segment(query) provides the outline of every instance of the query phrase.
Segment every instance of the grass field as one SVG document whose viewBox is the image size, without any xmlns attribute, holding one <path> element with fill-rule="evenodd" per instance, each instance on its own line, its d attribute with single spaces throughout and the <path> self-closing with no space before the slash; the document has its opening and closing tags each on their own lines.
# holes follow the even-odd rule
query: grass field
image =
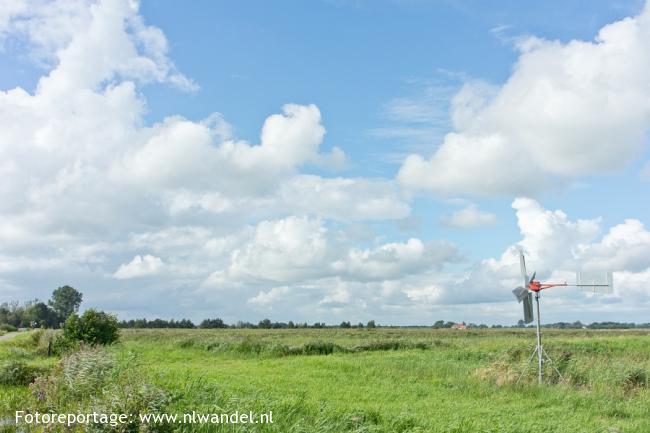
<svg viewBox="0 0 650 433">
<path fill-rule="evenodd" d="M 273 411 L 273 424 L 206 426 L 174 425 L 173 431 L 373 432 L 586 432 L 650 433 L 650 331 L 547 330 L 544 335 L 546 348 L 564 377 L 564 382 L 548 369 L 548 379 L 553 383 L 539 387 L 531 369 L 517 385 L 516 380 L 533 348 L 534 334 L 529 330 L 451 330 L 378 328 L 372 329 L 198 330 L 123 330 L 121 342 L 108 349 L 116 358 L 170 395 L 165 411 L 170 413 L 195 411 L 203 413 L 242 411 L 264 412 Z M 36 355 L 34 337 L 21 336 L 12 341 L 0 343 L 0 361 L 5 362 L 18 357 L 41 368 L 51 367 L 57 360 Z M 0 385 L 0 417 L 12 418 L 15 410 L 25 408 L 29 393 L 26 386 Z"/>
</svg>

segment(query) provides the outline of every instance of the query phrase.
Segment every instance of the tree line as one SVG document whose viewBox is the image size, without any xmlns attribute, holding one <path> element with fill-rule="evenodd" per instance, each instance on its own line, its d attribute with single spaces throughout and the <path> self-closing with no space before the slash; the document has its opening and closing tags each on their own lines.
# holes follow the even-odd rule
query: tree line
<svg viewBox="0 0 650 433">
<path fill-rule="evenodd" d="M 83 294 L 70 286 L 66 285 L 54 290 L 50 299 L 46 303 L 37 299 L 26 302 L 22 305 L 17 302 L 7 302 L 0 304 L 0 327 L 9 330 L 16 328 L 49 328 L 54 329 L 62 327 L 66 320 L 77 313 L 83 298 Z M 310 324 L 306 322 L 274 322 L 267 318 L 255 323 L 241 321 L 231 324 L 227 324 L 220 318 L 203 319 L 198 325 L 188 319 L 177 320 L 173 319 L 167 320 L 158 318 L 151 320 L 143 318 L 139 319 L 124 320 L 115 323 L 121 328 L 165 328 L 188 329 L 200 328 L 205 329 L 229 328 L 272 329 L 312 328 L 374 328 L 380 326 L 373 320 L 363 323 L 354 324 L 349 321 L 344 321 L 337 325 L 328 325 L 323 322 L 317 322 Z M 622 322 L 595 322 L 588 325 L 577 322 L 560 322 L 542 325 L 546 328 L 575 329 L 623 329 L 650 328 L 650 323 L 643 323 L 639 324 Z M 472 329 L 501 328 L 524 328 L 533 326 L 524 324 L 523 320 L 519 320 L 515 326 L 491 325 L 437 320 L 430 326 L 413 326 L 420 328 L 430 327 L 440 329 L 459 327 Z"/>
<path fill-rule="evenodd" d="M 176 320 L 172 319 L 168 320 L 158 318 L 152 320 L 142 319 L 123 320 L 119 322 L 119 328 L 150 329 L 162 328 L 207 329 L 229 328 L 234 329 L 283 329 L 306 328 L 318 329 L 325 328 L 340 328 L 344 329 L 361 328 L 372 329 L 378 327 L 405 328 L 422 328 L 449 329 L 461 325 L 465 328 L 470 329 L 530 328 L 535 326 L 525 324 L 521 321 L 515 325 L 491 325 L 438 320 L 433 325 L 405 326 L 379 325 L 372 319 L 365 324 L 360 322 L 355 325 L 349 321 L 344 321 L 337 325 L 335 324 L 329 325 L 323 322 L 317 322 L 310 324 L 306 322 L 274 322 L 269 319 L 264 319 L 256 323 L 241 321 L 229 324 L 220 318 L 204 319 L 197 325 L 189 319 Z M 575 322 L 562 322 L 543 324 L 544 328 L 577 329 L 650 329 L 650 323 L 643 323 L 639 324 L 620 322 L 595 322 L 587 325 L 577 321 Z"/>
<path fill-rule="evenodd" d="M 153 329 L 160 328 L 185 328 L 214 329 L 220 328 L 263 329 L 281 329 L 304 328 L 331 328 L 335 327 L 346 328 L 376 328 L 375 320 L 370 320 L 366 324 L 360 323 L 354 325 L 347 321 L 342 322 L 340 325 L 327 325 L 323 322 L 316 322 L 312 324 L 305 322 L 273 322 L 269 319 L 263 319 L 257 323 L 253 323 L 244 321 L 238 321 L 232 324 L 227 324 L 220 318 L 204 319 L 197 326 L 189 319 L 174 320 L 176 319 L 167 320 L 158 318 L 151 320 L 144 318 L 140 319 L 123 320 L 118 323 L 121 328 L 132 328 L 136 329 L 145 328 Z"/>
<path fill-rule="evenodd" d="M 84 296 L 71 286 L 65 285 L 54 290 L 50 299 L 46 303 L 37 299 L 28 301 L 21 305 L 16 301 L 12 302 L 7 302 L 0 304 L 0 324 L 4 324 L 16 328 L 38 327 L 51 328 L 59 328 L 67 320 L 69 316 L 77 312 Z"/>
<path fill-rule="evenodd" d="M 53 329 L 62 328 L 62 333 L 49 333 L 47 351 L 48 356 L 52 354 L 60 354 L 78 348 L 80 344 L 101 345 L 114 343 L 119 337 L 119 331 L 117 319 L 114 315 L 93 309 L 86 309 L 82 315 L 77 314 L 83 298 L 83 294 L 70 286 L 66 285 L 53 290 L 51 299 L 46 303 L 36 299 L 21 305 L 17 302 L 13 302 L 0 304 L 0 331 L 14 331 L 18 328 L 46 328 Z M 35 334 L 40 338 L 43 334 Z"/>
</svg>

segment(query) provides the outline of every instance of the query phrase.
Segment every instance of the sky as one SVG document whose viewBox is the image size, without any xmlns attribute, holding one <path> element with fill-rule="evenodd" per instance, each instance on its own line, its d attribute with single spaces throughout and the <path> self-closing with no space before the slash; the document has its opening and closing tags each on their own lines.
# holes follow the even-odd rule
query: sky
<svg viewBox="0 0 650 433">
<path fill-rule="evenodd" d="M 584 293 L 569 287 L 543 291 L 542 321 L 647 321 L 650 308 L 650 133 L 650 7 L 641 1 L 382 1 L 367 0 L 196 2 L 109 0 L 60 2 L 8 0 L 0 12 L 0 301 L 47 299 L 55 288 L 68 283 L 84 293 L 83 307 L 108 310 L 123 318 L 222 318 L 226 321 L 365 322 L 372 319 L 384 325 L 429 325 L 440 319 L 491 324 L 515 324 L 523 312 L 510 291 L 521 284 L 518 254 L 524 250 L 529 269 L 544 281 L 575 282 L 576 271 L 600 277 L 614 272 L 613 294 Z"/>
</svg>

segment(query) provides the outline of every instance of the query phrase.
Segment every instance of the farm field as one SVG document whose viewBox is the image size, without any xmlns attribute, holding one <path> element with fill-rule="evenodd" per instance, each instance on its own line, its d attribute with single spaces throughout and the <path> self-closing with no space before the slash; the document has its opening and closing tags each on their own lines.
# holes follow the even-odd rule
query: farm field
<svg viewBox="0 0 650 433">
<path fill-rule="evenodd" d="M 516 384 L 534 345 L 533 330 L 451 330 L 378 328 L 374 329 L 192 330 L 123 330 L 121 341 L 108 349 L 110 353 L 166 392 L 171 397 L 164 411 L 171 413 L 252 411 L 259 413 L 273 411 L 273 424 L 204 426 L 174 426 L 169 431 L 362 432 L 590 432 L 648 433 L 650 428 L 650 331 L 545 330 L 544 343 L 565 379 L 564 383 L 549 370 L 549 379 L 553 384 L 538 386 L 532 369 Z M 35 354 L 33 337 L 26 335 L 0 343 L 0 362 L 7 362 L 18 357 L 43 369 L 51 368 L 58 360 Z M 24 410 L 30 392 L 26 386 L 0 385 L 0 415 L 3 419 L 12 418 L 15 410 Z"/>
</svg>

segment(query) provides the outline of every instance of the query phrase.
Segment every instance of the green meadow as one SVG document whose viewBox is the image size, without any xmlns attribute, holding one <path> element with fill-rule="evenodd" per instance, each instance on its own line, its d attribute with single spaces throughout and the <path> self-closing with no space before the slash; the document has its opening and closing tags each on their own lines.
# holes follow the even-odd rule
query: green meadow
<svg viewBox="0 0 650 433">
<path fill-rule="evenodd" d="M 273 424 L 167 425 L 147 430 L 144 426 L 100 431 L 253 432 L 478 432 L 489 433 L 562 432 L 650 433 L 650 331 L 545 330 L 543 343 L 563 378 L 547 365 L 547 384 L 538 386 L 533 366 L 517 381 L 534 347 L 534 331 L 517 329 L 457 330 L 379 328 L 375 329 L 316 329 L 122 330 L 121 340 L 100 356 L 112 358 L 126 373 L 115 377 L 118 392 L 127 392 L 135 377 L 163 391 L 166 397 L 156 408 L 167 413 L 273 412 Z M 41 336 L 22 335 L 0 343 L 0 419 L 13 419 L 15 410 L 33 410 L 38 403 L 28 385 L 12 383 L 8 366 L 19 362 L 33 369 L 32 375 L 46 375 L 60 364 L 57 357 L 46 357 Z M 96 402 L 91 394 L 100 387 L 67 398 L 61 395 L 50 411 L 79 410 L 78 401 Z M 6 431 L 41 431 L 24 429 L 6 424 Z"/>
</svg>

